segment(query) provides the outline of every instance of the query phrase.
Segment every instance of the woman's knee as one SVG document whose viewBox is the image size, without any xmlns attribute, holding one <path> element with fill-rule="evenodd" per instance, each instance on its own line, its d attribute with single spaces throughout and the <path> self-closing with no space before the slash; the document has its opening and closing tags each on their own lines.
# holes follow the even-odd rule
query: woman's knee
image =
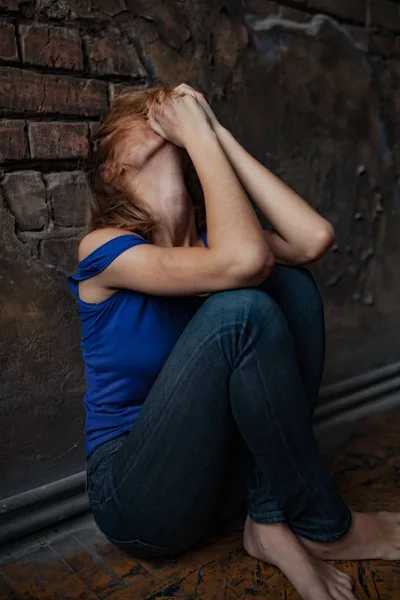
<svg viewBox="0 0 400 600">
<path fill-rule="evenodd" d="M 314 310 L 320 311 L 323 310 L 323 301 L 319 289 L 313 276 L 310 272 L 304 268 L 295 268 L 293 276 L 295 290 L 307 306 Z"/>
<path fill-rule="evenodd" d="M 273 299 L 263 290 L 256 288 L 245 288 L 243 289 L 231 290 L 214 293 L 206 301 L 204 307 L 212 318 L 214 316 L 219 319 L 230 320 L 236 320 L 241 324 L 247 319 L 259 320 L 264 322 L 266 318 L 270 318 L 280 313 L 279 307 Z"/>
<path fill-rule="evenodd" d="M 267 328 L 270 333 L 271 337 L 275 336 L 280 337 L 288 332 L 287 322 L 281 309 L 272 297 L 264 291 L 258 288 L 246 288 L 244 289 L 232 290 L 216 293 L 209 297 L 204 306 L 206 322 L 213 324 L 214 331 L 219 328 L 225 328 L 231 326 L 235 327 L 240 333 L 244 333 L 257 330 L 261 331 Z"/>
<path fill-rule="evenodd" d="M 260 287 L 269 293 L 276 299 L 278 303 L 284 303 L 287 308 L 290 307 L 297 312 L 309 315 L 323 315 L 324 310 L 322 297 L 316 282 L 311 272 L 303 267 L 290 267 L 278 265 L 274 270 L 270 277 Z"/>
</svg>

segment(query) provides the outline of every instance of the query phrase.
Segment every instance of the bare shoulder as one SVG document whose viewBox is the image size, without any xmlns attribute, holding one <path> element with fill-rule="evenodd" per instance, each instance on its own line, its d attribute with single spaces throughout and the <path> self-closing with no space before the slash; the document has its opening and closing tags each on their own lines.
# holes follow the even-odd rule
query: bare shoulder
<svg viewBox="0 0 400 600">
<path fill-rule="evenodd" d="M 131 231 L 123 229 L 110 227 L 95 230 L 84 236 L 80 242 L 78 252 L 78 257 L 79 261 L 83 260 L 98 248 L 112 239 L 125 235 L 132 235 Z"/>
</svg>

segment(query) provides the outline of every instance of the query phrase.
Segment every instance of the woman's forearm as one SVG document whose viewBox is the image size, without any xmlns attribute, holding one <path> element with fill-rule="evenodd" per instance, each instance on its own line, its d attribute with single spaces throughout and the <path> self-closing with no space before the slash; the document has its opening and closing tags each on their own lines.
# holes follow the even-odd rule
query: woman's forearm
<svg viewBox="0 0 400 600">
<path fill-rule="evenodd" d="M 200 180 L 204 192 L 207 220 L 207 229 L 208 247 L 233 255 L 252 256 L 260 256 L 262 260 L 272 260 L 272 253 L 269 249 L 264 233 L 252 205 L 224 151 L 221 146 L 215 133 L 211 129 L 199 135 L 193 136 L 187 143 L 186 148 L 192 160 Z"/>
<path fill-rule="evenodd" d="M 277 259 L 288 264 L 309 262 L 319 257 L 333 244 L 334 236 L 333 227 L 297 194 L 247 152 L 227 129 L 217 124 L 215 131 L 220 144 L 248 195 L 276 231 L 266 232 L 266 238 Z"/>
</svg>

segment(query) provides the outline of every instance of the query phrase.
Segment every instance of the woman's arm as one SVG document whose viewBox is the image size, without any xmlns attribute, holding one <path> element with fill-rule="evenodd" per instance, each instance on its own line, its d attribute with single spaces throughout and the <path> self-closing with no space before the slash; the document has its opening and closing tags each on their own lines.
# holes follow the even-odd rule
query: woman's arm
<svg viewBox="0 0 400 600">
<path fill-rule="evenodd" d="M 264 230 L 265 237 L 277 261 L 286 264 L 303 264 L 311 262 L 317 259 L 327 251 L 334 241 L 334 231 L 332 225 L 321 216 L 297 194 L 248 153 L 237 141 L 230 132 L 221 125 L 203 95 L 184 83 L 181 87 L 183 92 L 194 95 L 208 116 L 219 142 L 249 197 L 272 225 L 273 229 Z"/>
<path fill-rule="evenodd" d="M 321 216 L 297 194 L 248 153 L 237 141 L 228 130 L 219 125 L 214 129 L 218 139 L 228 158 L 246 191 L 255 204 L 272 225 L 273 230 L 265 230 L 264 234 L 271 249 L 278 261 L 287 264 L 304 264 L 314 261 L 324 254 L 332 245 L 334 241 L 334 231 L 332 225 Z"/>
<path fill-rule="evenodd" d="M 196 169 L 204 192 L 208 227 L 208 248 L 194 247 L 181 247 L 167 248 L 146 244 L 126 250 L 117 258 L 97 277 L 103 288 L 125 288 L 157 295 L 194 295 L 241 287 L 255 286 L 265 279 L 274 267 L 274 258 L 265 238 L 264 233 L 252 206 L 201 107 L 190 95 L 165 99 L 160 105 L 156 104 L 149 116 L 149 125 L 160 135 L 174 144 L 186 148 Z M 82 256 L 87 254 L 88 248 L 81 247 Z"/>
</svg>

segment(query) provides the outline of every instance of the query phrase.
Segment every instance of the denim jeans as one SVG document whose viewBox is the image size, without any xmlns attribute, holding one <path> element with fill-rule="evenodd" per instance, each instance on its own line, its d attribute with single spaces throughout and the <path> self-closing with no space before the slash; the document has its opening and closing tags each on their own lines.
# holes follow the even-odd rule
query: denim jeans
<svg viewBox="0 0 400 600">
<path fill-rule="evenodd" d="M 205 299 L 179 339 L 152 388 L 131 431 L 100 446 L 89 457 L 87 467 L 87 490 L 96 523 L 105 536 L 117 546 L 136 556 L 154 557 L 182 552 L 197 542 L 212 524 L 224 521 L 246 507 L 252 520 L 262 523 L 285 521 L 296 534 L 315 541 L 335 541 L 346 534 L 351 524 L 351 512 L 344 503 L 319 454 L 312 426 L 312 415 L 317 401 L 324 361 L 324 318 L 322 302 L 313 278 L 306 269 L 278 266 L 260 287 L 214 293 Z"/>
</svg>

